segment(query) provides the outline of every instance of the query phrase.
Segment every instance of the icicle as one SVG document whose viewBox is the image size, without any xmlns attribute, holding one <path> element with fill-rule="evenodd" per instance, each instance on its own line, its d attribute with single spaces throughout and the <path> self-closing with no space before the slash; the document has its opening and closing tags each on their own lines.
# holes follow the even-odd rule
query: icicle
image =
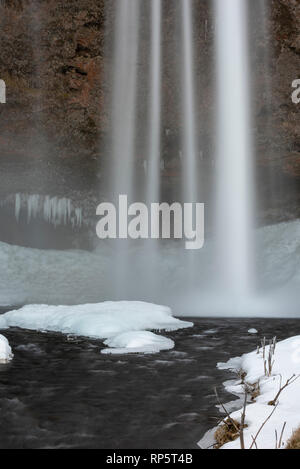
<svg viewBox="0 0 300 469">
<path fill-rule="evenodd" d="M 57 197 L 55 197 L 51 199 L 51 216 L 50 223 L 52 223 L 56 228 L 57 224 L 57 215 L 58 201 Z"/>
<path fill-rule="evenodd" d="M 21 207 L 21 196 L 18 192 L 15 197 L 15 216 L 18 223 L 20 215 Z"/>
<path fill-rule="evenodd" d="M 59 205 L 58 210 L 60 214 L 60 224 L 62 224 L 66 225 L 68 221 L 67 201 L 67 200 L 68 199 L 64 198 L 59 200 Z"/>
<path fill-rule="evenodd" d="M 67 198 L 58 198 L 57 196 L 51 197 L 49 195 L 45 196 L 37 194 L 23 194 L 17 193 L 14 197 L 14 208 L 16 221 L 19 221 L 22 207 L 24 207 L 27 213 L 27 223 L 38 217 L 42 218 L 47 223 L 57 226 L 62 225 L 66 226 L 70 224 L 74 227 L 76 226 L 81 227 L 83 223 L 83 215 L 82 208 L 78 207 L 74 207 L 71 200 Z M 3 206 L 11 203 L 11 199 L 0 202 Z"/>
<path fill-rule="evenodd" d="M 27 223 L 29 223 L 31 219 L 32 218 L 36 218 L 38 215 L 39 210 L 39 206 L 40 196 L 38 195 L 29 195 L 27 198 Z"/>
<path fill-rule="evenodd" d="M 68 199 L 67 204 L 67 217 L 68 223 L 71 219 L 72 209 L 72 204 L 70 199 Z"/>
<path fill-rule="evenodd" d="M 50 222 L 51 216 L 51 215 L 50 197 L 46 195 L 44 202 L 44 210 L 43 208 L 44 215 L 44 219 L 46 222 Z"/>
<path fill-rule="evenodd" d="M 82 209 L 80 208 L 76 208 L 75 211 L 75 215 L 76 225 L 80 227 L 81 227 L 82 223 Z"/>
</svg>

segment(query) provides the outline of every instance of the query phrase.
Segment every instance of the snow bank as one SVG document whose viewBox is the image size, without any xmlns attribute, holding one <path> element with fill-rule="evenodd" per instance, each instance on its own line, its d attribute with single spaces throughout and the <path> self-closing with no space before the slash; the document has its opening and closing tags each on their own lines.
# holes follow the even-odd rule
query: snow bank
<svg viewBox="0 0 300 469">
<path fill-rule="evenodd" d="M 162 350 L 168 350 L 174 348 L 174 344 L 173 340 L 154 334 L 148 331 L 140 331 L 136 332 L 126 332 L 110 339 L 107 339 L 104 343 L 111 348 L 104 349 L 100 352 L 107 354 L 142 353 L 156 353 Z"/>
<path fill-rule="evenodd" d="M 0 335 L 0 363 L 6 363 L 10 361 L 13 357 L 12 351 L 8 341 L 3 335 Z"/>
<path fill-rule="evenodd" d="M 247 373 L 245 381 L 251 384 L 260 383 L 260 395 L 256 398 L 256 402 L 247 406 L 246 419 L 246 423 L 249 427 L 244 430 L 245 436 L 246 448 L 250 448 L 252 441 L 252 436 L 256 434 L 263 423 L 275 408 L 267 404 L 274 400 L 281 386 L 294 375 L 296 376 L 300 375 L 300 336 L 288 339 L 277 344 L 274 360 L 274 365 L 271 377 L 265 377 L 264 372 L 264 363 L 262 353 L 257 354 L 257 351 L 232 359 L 227 363 L 218 364 L 218 369 L 242 370 Z M 270 420 L 268 421 L 257 439 L 257 444 L 259 449 L 275 449 L 276 445 L 276 438 L 275 431 L 280 436 L 284 424 L 286 421 L 286 427 L 283 440 L 285 444 L 292 434 L 300 425 L 300 378 L 283 391 L 278 400 L 278 406 Z M 228 392 L 238 395 L 244 391 L 240 381 L 229 385 L 224 384 Z M 237 440 L 223 446 L 223 449 L 240 449 L 240 442 Z M 240 421 L 241 410 L 231 414 L 232 418 Z M 268 346 L 266 352 L 268 355 Z"/>
<path fill-rule="evenodd" d="M 204 248 L 197 253 L 197 287 L 189 289 L 188 269 L 186 251 L 179 247 L 180 243 L 166 241 L 160 244 L 160 256 L 156 271 L 156 282 L 148 282 L 145 273 L 151 259 L 151 254 L 143 242 L 129 252 L 132 261 L 124 287 L 128 299 L 143 299 L 171 306 L 178 315 L 197 316 L 230 316 L 237 315 L 256 316 L 299 317 L 300 257 L 300 220 L 293 222 L 270 226 L 257 230 L 256 235 L 258 274 L 257 282 L 260 286 L 260 291 L 267 293 L 247 298 L 236 298 L 228 292 L 222 292 L 220 286 L 216 284 L 217 275 L 213 267 L 215 256 L 215 246 L 210 240 L 206 241 Z M 101 301 L 115 299 L 116 287 L 114 283 L 116 268 L 120 262 L 119 251 L 115 249 L 115 244 L 104 241 L 92 252 L 73 250 L 66 251 L 42 250 L 13 246 L 0 242 L 0 305 L 34 304 L 46 302 L 50 304 L 97 303 Z"/>
<path fill-rule="evenodd" d="M 175 344 L 168 339 L 148 333 L 145 329 L 170 331 L 193 326 L 191 322 L 182 321 L 172 316 L 170 308 L 142 302 L 134 302 L 123 301 L 119 302 L 106 302 L 94 304 L 67 306 L 29 305 L 17 310 L 12 311 L 0 316 L 0 328 L 11 327 L 19 327 L 25 329 L 44 331 L 50 331 L 102 339 L 110 339 L 107 343 L 110 347 L 124 348 L 128 351 L 133 348 L 142 351 L 156 351 L 172 348 Z"/>
</svg>

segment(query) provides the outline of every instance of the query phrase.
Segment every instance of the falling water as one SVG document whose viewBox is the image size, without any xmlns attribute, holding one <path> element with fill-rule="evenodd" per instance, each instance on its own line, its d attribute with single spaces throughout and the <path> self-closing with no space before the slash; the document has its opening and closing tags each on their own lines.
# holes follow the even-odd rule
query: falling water
<svg viewBox="0 0 300 469">
<path fill-rule="evenodd" d="M 217 104 L 217 130 L 216 134 L 218 162 L 217 193 L 217 231 L 218 235 L 217 268 L 222 285 L 231 298 L 246 297 L 250 292 L 252 284 L 252 251 L 251 230 L 253 225 L 252 204 L 252 184 L 250 118 L 250 99 L 249 95 L 246 9 L 244 0 L 215 0 L 216 8 Z M 110 187 L 113 191 L 113 201 L 121 194 L 127 194 L 130 204 L 136 195 L 135 166 L 136 130 L 138 85 L 139 27 L 141 16 L 139 9 L 139 0 L 122 0 L 117 3 L 116 32 L 113 74 L 112 147 Z M 180 1 L 180 12 L 182 52 L 179 99 L 182 105 L 182 195 L 185 202 L 198 202 L 197 153 L 199 127 L 196 118 L 196 90 L 192 0 Z M 145 191 L 147 203 L 156 202 L 160 200 L 161 104 L 161 79 L 162 57 L 161 45 L 162 25 L 162 0 L 152 0 L 151 4 L 149 73 L 150 77 L 148 109 L 149 121 L 145 149 L 147 160 L 146 184 Z M 129 241 L 124 239 L 116 244 L 115 272 L 113 279 L 117 296 L 127 298 L 138 295 L 147 290 L 153 301 L 157 293 L 150 279 L 159 279 L 159 264 L 160 242 L 155 242 L 145 246 L 146 256 L 140 267 L 139 289 L 133 279 L 132 268 L 139 260 Z M 199 265 L 193 252 L 185 252 L 186 285 L 194 287 L 193 279 L 199 279 Z"/>
<path fill-rule="evenodd" d="M 195 99 L 194 76 L 193 40 L 192 35 L 193 28 L 192 23 L 192 0 L 186 0 L 181 2 L 182 14 L 183 53 L 183 61 L 182 68 L 183 72 L 182 77 L 183 128 L 183 173 L 183 193 L 185 202 L 195 202 L 197 199 L 196 162 L 196 135 L 195 114 L 194 103 Z"/>
<path fill-rule="evenodd" d="M 147 195 L 148 203 L 159 202 L 160 188 L 160 143 L 161 121 L 161 0 L 151 0 L 151 48 L 150 71 L 151 88 L 149 95 L 149 102 L 150 116 L 148 144 L 148 164 L 147 179 L 148 193 Z"/>
<path fill-rule="evenodd" d="M 159 202 L 160 198 L 160 179 L 161 145 L 161 49 L 161 30 L 162 8 L 161 0 L 151 0 L 151 13 L 150 64 L 150 85 L 148 106 L 149 110 L 149 126 L 147 134 L 147 145 L 148 161 L 147 168 L 146 201 L 149 208 L 152 203 Z M 159 264 L 159 239 L 147 240 L 145 248 L 147 251 L 147 267 L 145 279 L 147 283 L 147 289 L 152 295 L 157 289 L 157 267 Z"/>
<path fill-rule="evenodd" d="M 113 91 L 112 130 L 112 176 L 111 187 L 114 192 L 113 196 L 117 198 L 119 194 L 126 194 L 130 197 L 132 194 L 134 167 L 135 141 L 136 109 L 137 66 L 138 44 L 138 34 L 139 0 L 123 0 L 117 2 L 116 31 L 114 58 L 113 81 Z"/>
<path fill-rule="evenodd" d="M 253 211 L 252 151 L 250 127 L 250 94 L 248 58 L 246 1 L 242 0 L 216 0 L 216 9 L 217 101 L 217 151 L 218 165 L 217 188 L 217 229 L 219 246 L 217 263 L 221 282 L 227 292 L 235 299 L 247 297 L 251 292 L 253 281 L 252 265 L 253 251 L 251 236 L 253 225 Z"/>
<path fill-rule="evenodd" d="M 117 205 L 118 196 L 122 194 L 127 195 L 129 202 L 134 196 L 134 176 L 136 109 L 138 53 L 139 0 L 123 0 L 117 2 L 116 29 L 113 74 L 112 119 L 112 147 L 110 190 L 113 190 L 112 199 Z M 120 298 L 126 296 L 128 288 L 128 272 L 130 267 L 129 250 L 126 232 L 123 240 L 116 245 L 116 258 L 113 275 L 116 295 Z"/>
<path fill-rule="evenodd" d="M 196 133 L 195 100 L 195 79 L 194 75 L 195 71 L 193 41 L 192 0 L 186 0 L 181 2 L 182 40 L 182 51 L 183 63 L 181 64 L 182 70 L 181 80 L 182 84 L 181 92 L 182 106 L 182 129 L 183 165 L 182 184 L 184 203 L 191 202 L 199 202 L 197 191 L 198 187 L 196 158 L 197 154 Z M 187 280 L 190 288 L 193 288 L 198 279 L 195 251 L 185 251 L 185 267 L 187 274 Z"/>
</svg>

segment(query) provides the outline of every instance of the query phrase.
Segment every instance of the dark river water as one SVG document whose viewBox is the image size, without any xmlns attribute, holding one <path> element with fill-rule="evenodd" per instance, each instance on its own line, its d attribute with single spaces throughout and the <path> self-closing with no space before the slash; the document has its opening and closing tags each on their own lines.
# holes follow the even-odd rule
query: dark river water
<svg viewBox="0 0 300 469">
<path fill-rule="evenodd" d="M 220 396 L 224 402 L 233 401 L 233 397 L 224 391 L 222 383 L 233 377 L 231 373 L 215 369 L 218 361 L 226 361 L 230 358 L 255 349 L 263 335 L 270 337 L 277 335 L 280 340 L 300 333 L 300 320 L 193 319 L 194 328 L 164 334 L 175 340 L 175 349 L 152 355 L 112 356 L 99 354 L 103 344 L 99 341 L 70 337 L 52 333 L 41 333 L 12 329 L 3 331 L 13 349 L 14 359 L 9 365 L 0 365 L 0 448 L 103 448 L 108 449 L 143 448 L 156 449 L 197 448 L 197 443 L 206 431 L 215 426 L 219 415 L 213 388 L 218 387 Z M 246 332 L 253 327 L 259 330 L 259 336 L 251 336 Z"/>
</svg>

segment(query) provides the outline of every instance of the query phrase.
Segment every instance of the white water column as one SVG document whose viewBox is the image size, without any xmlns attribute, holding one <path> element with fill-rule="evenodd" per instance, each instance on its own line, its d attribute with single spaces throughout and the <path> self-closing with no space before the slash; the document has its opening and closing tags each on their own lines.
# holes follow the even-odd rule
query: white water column
<svg viewBox="0 0 300 469">
<path fill-rule="evenodd" d="M 196 106 L 195 77 L 195 57 L 193 27 L 193 0 L 181 0 L 181 27 L 182 49 L 182 60 L 179 62 L 181 67 L 181 92 L 182 114 L 182 132 L 181 136 L 182 146 L 182 195 L 184 203 L 199 202 L 198 197 L 197 153 L 197 128 L 195 106 Z M 189 288 L 193 289 L 198 280 L 197 252 L 192 250 L 188 251 L 184 250 L 184 264 L 187 282 Z"/>
<path fill-rule="evenodd" d="M 162 9 L 161 0 L 151 0 L 151 41 L 150 64 L 150 81 L 149 104 L 149 122 L 148 145 L 148 160 L 147 183 L 147 203 L 159 202 L 160 192 L 160 178 L 161 134 L 161 47 L 161 21 Z"/>
<path fill-rule="evenodd" d="M 253 219 L 253 171 L 252 166 L 253 154 L 251 134 L 251 118 L 248 39 L 247 26 L 247 2 L 243 0 L 215 0 L 216 34 L 216 67 L 217 89 L 216 98 L 217 102 L 216 131 L 217 153 L 217 235 L 219 248 L 217 252 L 217 270 L 220 275 L 220 281 L 227 294 L 234 299 L 240 298 L 244 299 L 250 294 L 253 287 L 253 243 L 252 239 Z"/>
<path fill-rule="evenodd" d="M 147 158 L 146 189 L 146 201 L 150 212 L 151 204 L 160 202 L 160 179 L 161 157 L 161 98 L 162 46 L 161 42 L 162 36 L 162 0 L 151 0 L 150 34 L 149 81 L 149 95 L 148 99 L 149 121 L 147 136 Z M 145 277 L 146 288 L 144 294 L 144 299 L 153 300 L 159 288 L 159 282 L 157 274 L 160 263 L 160 240 L 156 239 L 148 239 L 144 245 L 141 263 L 146 262 Z"/>
<path fill-rule="evenodd" d="M 126 194 L 130 198 L 132 193 L 134 170 L 135 142 L 136 112 L 137 79 L 138 55 L 139 7 L 139 0 L 120 0 L 115 4 L 117 5 L 115 33 L 115 41 L 113 73 L 112 119 L 112 161 L 111 182 L 110 186 L 113 190 L 113 196 L 117 199 L 119 194 Z"/>
<path fill-rule="evenodd" d="M 109 190 L 112 192 L 111 201 L 117 203 L 120 194 L 127 195 L 129 204 L 135 198 L 134 190 L 136 126 L 137 104 L 137 85 L 138 65 L 140 6 L 140 0 L 117 0 L 116 5 L 115 40 L 114 51 L 112 101 L 111 146 Z M 112 282 L 117 299 L 127 299 L 131 280 L 129 274 L 131 270 L 130 243 L 125 234 L 124 239 L 119 240 L 114 246 L 114 253 L 115 257 L 112 261 Z"/>
<path fill-rule="evenodd" d="M 182 52 L 182 61 L 181 65 L 182 71 L 182 125 L 183 131 L 182 135 L 183 149 L 183 190 L 184 202 L 197 202 L 197 188 L 196 159 L 197 155 L 195 105 L 195 77 L 193 37 L 192 6 L 193 0 L 181 0 L 182 31 L 182 39 L 183 43 Z"/>
</svg>

